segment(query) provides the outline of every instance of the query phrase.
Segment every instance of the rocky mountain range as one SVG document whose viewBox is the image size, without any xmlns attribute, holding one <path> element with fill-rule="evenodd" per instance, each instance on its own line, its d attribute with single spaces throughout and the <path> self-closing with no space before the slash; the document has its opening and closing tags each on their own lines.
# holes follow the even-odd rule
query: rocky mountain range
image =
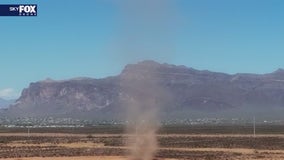
<svg viewBox="0 0 284 160">
<path fill-rule="evenodd" d="M 122 83 L 126 78 L 128 83 L 138 83 L 143 84 L 144 80 L 153 81 L 168 94 L 158 93 L 155 95 L 160 107 L 160 116 L 165 119 L 181 117 L 182 118 L 213 117 L 241 117 L 257 115 L 265 119 L 284 118 L 284 77 L 284 69 L 279 69 L 274 72 L 265 74 L 249 74 L 245 73 L 231 74 L 222 73 L 205 70 L 198 70 L 184 66 L 179 66 L 168 64 L 162 64 L 152 61 L 145 61 L 135 64 L 128 64 L 119 75 L 100 79 L 88 78 L 78 78 L 58 81 L 49 79 L 32 83 L 22 91 L 21 97 L 15 101 L 17 102 L 5 110 L 4 114 L 13 117 L 22 117 L 26 116 L 39 117 L 45 116 L 72 117 L 87 119 L 120 119 L 124 117 L 125 109 L 124 102 L 134 97 L 124 92 Z M 152 87 L 146 85 L 142 87 Z"/>
</svg>

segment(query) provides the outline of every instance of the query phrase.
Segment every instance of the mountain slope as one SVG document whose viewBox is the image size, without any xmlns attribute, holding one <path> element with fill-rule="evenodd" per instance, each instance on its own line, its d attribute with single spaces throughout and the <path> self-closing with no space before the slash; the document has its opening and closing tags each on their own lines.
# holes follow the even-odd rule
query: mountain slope
<svg viewBox="0 0 284 160">
<path fill-rule="evenodd" d="M 2 108 L 6 108 L 15 101 L 13 100 L 7 100 L 0 98 L 0 110 Z"/>
<path fill-rule="evenodd" d="M 21 96 L 16 102 L 16 104 L 9 108 L 7 114 L 11 116 L 62 116 L 97 119 L 102 119 L 119 118 L 123 117 L 125 112 L 124 101 L 133 98 L 133 95 L 128 95 L 123 91 L 123 87 L 121 82 L 127 79 L 129 83 L 133 83 L 142 84 L 144 80 L 153 81 L 163 89 L 163 92 L 167 92 L 168 98 L 163 94 L 156 93 L 156 97 L 162 107 L 161 112 L 161 116 L 166 118 L 185 117 L 216 116 L 251 116 L 251 114 L 262 114 L 263 117 L 274 118 L 283 116 L 284 100 L 284 70 L 280 69 L 272 73 L 266 74 L 236 74 L 232 75 L 223 73 L 197 70 L 183 66 L 178 66 L 167 64 L 162 64 L 152 61 L 144 61 L 137 64 L 131 64 L 126 66 L 120 75 L 101 79 L 82 78 L 60 81 L 47 80 L 31 83 L 29 87 L 23 90 Z"/>
</svg>

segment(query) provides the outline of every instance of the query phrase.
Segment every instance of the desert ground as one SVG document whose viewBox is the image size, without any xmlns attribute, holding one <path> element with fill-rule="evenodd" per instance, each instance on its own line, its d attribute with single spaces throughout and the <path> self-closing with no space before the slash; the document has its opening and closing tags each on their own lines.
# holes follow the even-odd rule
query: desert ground
<svg viewBox="0 0 284 160">
<path fill-rule="evenodd" d="M 255 136 L 250 133 L 250 127 L 245 127 L 241 126 L 242 129 L 231 128 L 226 126 L 220 127 L 221 126 L 207 126 L 195 127 L 181 126 L 177 127 L 162 128 L 157 134 L 159 147 L 154 159 L 173 160 L 263 160 L 284 160 L 284 136 L 282 126 L 267 126 L 259 127 Z M 31 133 L 26 133 L 22 130 L 17 129 L 13 130 L 2 129 L 0 135 L 0 159 L 11 160 L 89 160 L 128 160 L 127 155 L 129 155 L 129 148 L 125 144 L 126 139 L 132 138 L 132 135 L 124 134 L 119 128 L 98 128 L 82 128 L 77 131 L 73 129 L 72 133 L 64 129 L 58 130 L 61 132 L 55 132 L 55 129 L 31 129 Z"/>
</svg>

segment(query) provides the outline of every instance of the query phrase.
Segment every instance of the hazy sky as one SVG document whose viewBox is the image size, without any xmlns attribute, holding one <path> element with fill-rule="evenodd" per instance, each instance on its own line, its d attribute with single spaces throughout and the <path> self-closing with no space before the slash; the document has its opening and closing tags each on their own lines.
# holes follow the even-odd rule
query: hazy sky
<svg viewBox="0 0 284 160">
<path fill-rule="evenodd" d="M 58 79 L 66 79 L 74 77 L 92 77 L 97 78 L 119 74 L 125 64 L 140 61 L 144 59 L 152 59 L 157 61 L 184 65 L 198 69 L 204 69 L 229 73 L 243 72 L 264 73 L 271 72 L 279 68 L 284 68 L 284 0 L 172 0 L 170 9 L 164 18 L 168 16 L 173 24 L 173 30 L 162 30 L 158 35 L 166 32 L 167 37 L 172 39 L 166 41 L 171 45 L 170 56 L 163 57 L 163 54 L 145 53 L 138 52 L 126 58 L 121 58 L 122 51 L 118 49 L 119 42 L 124 36 L 121 22 L 126 13 L 116 0 L 87 0 L 81 1 L 77 0 L 67 1 L 49 0 L 43 1 L 1 0 L 0 4 L 23 3 L 33 3 L 38 4 L 38 17 L 0 17 L 0 71 L 1 75 L 0 86 L 0 97 L 9 98 L 16 97 L 24 87 L 28 87 L 29 83 L 47 78 Z M 163 46 L 162 42 L 156 46 Z M 155 16 L 153 16 L 153 20 L 155 23 Z M 139 31 L 144 28 L 140 26 Z"/>
</svg>

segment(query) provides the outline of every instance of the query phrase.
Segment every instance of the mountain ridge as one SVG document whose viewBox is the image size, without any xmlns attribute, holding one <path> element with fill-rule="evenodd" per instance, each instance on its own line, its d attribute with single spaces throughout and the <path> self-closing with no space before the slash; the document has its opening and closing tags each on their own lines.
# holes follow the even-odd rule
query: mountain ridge
<svg viewBox="0 0 284 160">
<path fill-rule="evenodd" d="M 262 112 L 263 116 L 269 112 L 270 118 L 275 115 L 273 111 L 280 115 L 284 109 L 284 69 L 279 69 L 271 73 L 261 74 L 240 73 L 230 74 L 205 70 L 198 70 L 180 65 L 180 66 L 152 61 L 143 61 L 136 64 L 127 64 L 119 75 L 98 79 L 85 77 L 66 80 L 53 80 L 49 79 L 31 83 L 28 88 L 24 89 L 19 99 L 7 110 L 6 114 L 13 117 L 28 116 L 64 116 L 72 116 L 82 118 L 99 119 L 118 118 L 124 117 L 125 109 L 123 106 L 123 100 L 132 97 L 123 92 L 120 80 L 127 79 L 131 82 L 139 83 L 145 80 L 154 81 L 166 91 L 173 96 L 169 99 L 156 95 L 165 102 L 162 102 L 161 117 L 173 118 L 178 117 L 193 117 L 213 115 L 217 116 L 232 115 L 235 113 L 252 115 L 255 112 Z"/>
</svg>

